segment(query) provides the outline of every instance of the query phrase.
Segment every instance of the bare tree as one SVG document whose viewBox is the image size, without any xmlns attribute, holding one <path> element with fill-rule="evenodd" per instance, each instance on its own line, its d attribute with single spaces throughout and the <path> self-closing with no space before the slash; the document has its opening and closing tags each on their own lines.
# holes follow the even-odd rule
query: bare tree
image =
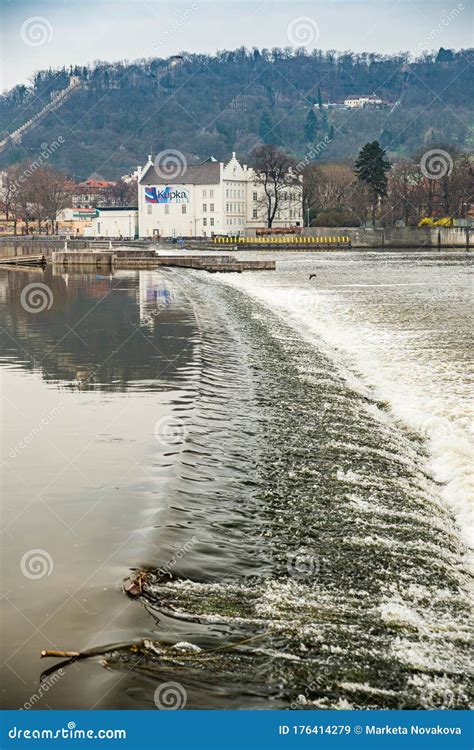
<svg viewBox="0 0 474 750">
<path fill-rule="evenodd" d="M 67 182 L 65 174 L 48 166 L 42 169 L 42 201 L 46 218 L 51 222 L 51 229 L 53 234 L 57 229 L 57 213 L 69 205 L 71 200 L 71 194 L 67 187 Z"/>
<path fill-rule="evenodd" d="M 134 180 L 127 182 L 121 179 L 110 190 L 110 200 L 112 205 L 117 206 L 136 206 L 138 201 L 137 194 L 137 182 Z"/>
<path fill-rule="evenodd" d="M 295 160 L 284 151 L 271 144 L 256 146 L 253 152 L 253 165 L 255 173 L 255 184 L 262 186 L 262 209 L 266 218 L 267 227 L 271 228 L 278 211 L 288 199 L 288 193 L 290 186 L 298 185 L 299 190 L 301 184 L 295 174 Z"/>
</svg>

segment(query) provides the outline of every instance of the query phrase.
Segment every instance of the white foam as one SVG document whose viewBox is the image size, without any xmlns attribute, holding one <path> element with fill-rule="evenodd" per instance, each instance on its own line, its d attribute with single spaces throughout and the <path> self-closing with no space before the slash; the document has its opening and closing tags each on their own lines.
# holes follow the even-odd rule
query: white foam
<svg viewBox="0 0 474 750">
<path fill-rule="evenodd" d="M 442 484 L 440 495 L 455 517 L 461 538 L 469 546 L 473 546 L 474 538 L 472 506 L 474 491 L 472 421 L 465 361 L 453 347 L 453 357 L 449 356 L 450 329 L 456 334 L 456 314 L 443 321 L 446 330 L 440 328 L 440 315 L 430 318 L 432 306 L 439 305 L 439 288 L 449 298 L 445 282 L 412 282 L 413 294 L 424 295 L 420 304 L 423 315 L 418 318 L 410 308 L 406 314 L 400 314 L 389 292 L 379 292 L 372 317 L 370 291 L 353 287 L 376 286 L 381 284 L 333 284 L 329 289 L 308 287 L 306 274 L 301 281 L 285 267 L 284 274 L 249 274 L 221 277 L 222 282 L 241 289 L 266 304 L 278 315 L 297 330 L 302 337 L 314 343 L 337 364 L 351 387 L 366 396 L 368 391 L 389 406 L 392 418 L 419 434 L 426 442 L 430 458 L 428 468 L 436 481 Z M 405 283 L 386 283 L 387 288 L 404 287 Z M 450 281 L 454 286 L 459 278 L 459 268 Z M 397 289 L 392 294 L 412 294 L 407 290 Z M 437 349 L 431 342 L 436 333 L 438 343 Z M 421 272 L 430 273 L 430 269 L 422 268 Z"/>
</svg>

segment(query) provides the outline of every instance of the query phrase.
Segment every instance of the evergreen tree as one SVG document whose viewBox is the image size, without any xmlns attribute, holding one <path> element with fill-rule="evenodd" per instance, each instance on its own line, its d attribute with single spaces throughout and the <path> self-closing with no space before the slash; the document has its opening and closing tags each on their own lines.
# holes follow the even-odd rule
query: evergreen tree
<svg viewBox="0 0 474 750">
<path fill-rule="evenodd" d="M 318 106 L 320 111 L 323 111 L 323 104 L 321 92 L 320 88 L 318 86 L 317 98 L 318 96 Z"/>
<path fill-rule="evenodd" d="M 274 142 L 273 124 L 269 112 L 265 109 L 260 120 L 259 131 L 259 135 L 262 141 L 267 144 Z"/>
<path fill-rule="evenodd" d="M 371 200 L 372 212 L 372 223 L 375 228 L 375 220 L 376 210 L 379 199 L 387 195 L 387 173 L 391 168 L 390 164 L 385 158 L 385 152 L 377 140 L 365 145 L 361 150 L 355 163 L 354 171 L 359 181 L 363 183 L 368 187 Z"/>
<path fill-rule="evenodd" d="M 313 108 L 311 108 L 308 113 L 305 125 L 304 132 L 305 141 L 308 143 L 313 143 L 316 139 L 317 132 L 318 128 L 318 123 L 316 115 Z"/>
</svg>

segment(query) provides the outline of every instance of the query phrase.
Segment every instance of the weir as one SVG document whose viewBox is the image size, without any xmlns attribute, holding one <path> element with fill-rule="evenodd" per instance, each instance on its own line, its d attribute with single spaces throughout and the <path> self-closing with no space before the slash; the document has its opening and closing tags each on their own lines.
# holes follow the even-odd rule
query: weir
<svg viewBox="0 0 474 750">
<path fill-rule="evenodd" d="M 158 255 L 152 250 L 139 252 L 131 250 L 117 251 L 113 252 L 89 251 L 52 252 L 52 261 L 54 265 L 81 267 L 107 267 L 121 269 L 154 268 L 162 266 L 188 268 L 210 272 L 235 272 L 265 270 L 275 270 L 276 264 L 274 260 L 240 260 L 233 256 L 206 255 L 198 256 L 185 255 L 181 256 L 171 256 Z"/>
</svg>

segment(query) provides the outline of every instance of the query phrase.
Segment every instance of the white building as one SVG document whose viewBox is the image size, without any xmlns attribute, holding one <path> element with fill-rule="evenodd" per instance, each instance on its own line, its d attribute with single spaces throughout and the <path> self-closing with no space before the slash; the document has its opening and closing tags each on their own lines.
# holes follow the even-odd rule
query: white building
<svg viewBox="0 0 474 750">
<path fill-rule="evenodd" d="M 84 232 L 84 236 L 133 239 L 138 237 L 138 209 L 135 207 L 98 207 L 96 210 L 97 216 L 93 219 L 91 228 Z"/>
<path fill-rule="evenodd" d="M 383 105 L 383 100 L 375 95 L 367 95 L 363 96 L 353 96 L 349 97 L 344 100 L 344 105 L 349 108 L 379 107 Z"/>
<path fill-rule="evenodd" d="M 177 176 L 173 179 L 162 177 L 150 157 L 144 168 L 139 170 L 138 189 L 139 237 L 162 236 L 202 237 L 214 235 L 243 235 L 245 231 L 267 226 L 263 187 L 257 182 L 254 171 L 246 165 L 241 166 L 234 152 L 228 164 L 210 159 L 198 165 L 183 165 L 177 168 Z M 273 227 L 288 227 L 302 224 L 302 183 L 288 185 L 288 190 L 281 193 L 281 205 L 273 223 Z"/>
</svg>

